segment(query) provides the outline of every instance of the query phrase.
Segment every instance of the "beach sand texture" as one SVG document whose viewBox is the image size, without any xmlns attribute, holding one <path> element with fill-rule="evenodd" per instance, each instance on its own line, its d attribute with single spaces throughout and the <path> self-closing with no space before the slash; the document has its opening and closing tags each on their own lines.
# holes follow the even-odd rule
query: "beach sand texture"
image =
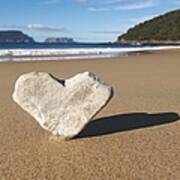
<svg viewBox="0 0 180 180">
<path fill-rule="evenodd" d="M 0 179 L 5 180 L 27 180 L 31 179 L 40 180 L 81 180 L 127 180 L 160 180 L 180 180 L 180 123 L 179 119 L 180 109 L 180 51 L 171 50 L 173 51 L 163 51 L 153 54 L 98 60 L 51 62 L 24 62 L 16 63 L 14 62 L 0 63 L 0 172 Z M 70 141 L 64 141 L 58 140 L 41 128 L 33 118 L 14 103 L 11 97 L 16 79 L 22 74 L 30 71 L 45 71 L 51 73 L 57 77 L 62 77 L 67 78 L 79 72 L 90 71 L 95 73 L 102 79 L 113 86 L 115 93 L 113 98 L 105 109 L 102 110 L 95 118 L 96 120 L 89 124 L 77 138 Z"/>
</svg>

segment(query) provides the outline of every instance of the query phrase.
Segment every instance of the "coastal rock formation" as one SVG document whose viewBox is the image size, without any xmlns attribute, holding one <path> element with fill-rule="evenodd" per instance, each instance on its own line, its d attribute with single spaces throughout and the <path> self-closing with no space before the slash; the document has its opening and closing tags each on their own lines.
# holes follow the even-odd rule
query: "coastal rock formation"
<svg viewBox="0 0 180 180">
<path fill-rule="evenodd" d="M 25 34 L 20 31 L 10 30 L 12 31 L 0 31 L 0 43 L 33 43 L 34 41 L 34 39 Z"/>
<path fill-rule="evenodd" d="M 14 101 L 19 105 L 26 111 L 34 117 L 43 128 L 64 139 L 68 139 L 78 135 L 85 126 L 108 102 L 111 98 L 113 93 L 112 87 L 108 85 L 101 81 L 95 74 L 88 72 L 80 73 L 69 79 L 65 80 L 58 79 L 50 74 L 42 72 L 30 72 L 32 73 L 25 74 L 19 77 L 19 78 L 16 82 L 14 91 L 13 96 Z"/>
<path fill-rule="evenodd" d="M 45 41 L 45 43 L 75 43 L 75 42 L 72 38 L 62 37 L 57 38 L 55 37 L 50 37 L 52 38 L 47 38 Z"/>
</svg>

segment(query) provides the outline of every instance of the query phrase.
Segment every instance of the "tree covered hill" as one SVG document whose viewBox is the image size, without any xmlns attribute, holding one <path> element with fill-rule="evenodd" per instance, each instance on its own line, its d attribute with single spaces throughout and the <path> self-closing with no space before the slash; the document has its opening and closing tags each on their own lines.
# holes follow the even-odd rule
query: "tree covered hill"
<svg viewBox="0 0 180 180">
<path fill-rule="evenodd" d="M 120 36 L 119 36 L 117 41 L 120 43 L 137 44 L 172 44 L 170 43 L 180 44 L 180 10 L 177 10 L 170 12 L 139 24 L 137 25 L 133 28 L 129 29 L 128 32 Z"/>
</svg>

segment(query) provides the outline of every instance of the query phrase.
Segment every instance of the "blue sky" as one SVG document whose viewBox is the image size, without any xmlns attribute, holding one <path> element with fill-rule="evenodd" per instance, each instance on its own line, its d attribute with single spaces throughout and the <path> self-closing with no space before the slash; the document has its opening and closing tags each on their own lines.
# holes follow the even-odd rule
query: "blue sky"
<svg viewBox="0 0 180 180">
<path fill-rule="evenodd" d="M 18 29 L 34 37 L 35 40 L 42 41 L 47 37 L 71 37 L 78 41 L 89 42 L 95 42 L 116 41 L 117 36 L 127 31 L 127 29 L 138 23 L 172 10 L 180 8 L 180 0 L 0 0 L 0 30 Z"/>
</svg>

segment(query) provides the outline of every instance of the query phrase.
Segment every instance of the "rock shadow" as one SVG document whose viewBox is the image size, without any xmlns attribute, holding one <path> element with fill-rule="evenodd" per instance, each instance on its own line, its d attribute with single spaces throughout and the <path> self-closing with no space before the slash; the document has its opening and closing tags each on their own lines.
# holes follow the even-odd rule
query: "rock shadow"
<svg viewBox="0 0 180 180">
<path fill-rule="evenodd" d="M 116 115 L 102 118 L 96 120 L 89 123 L 83 131 L 79 134 L 77 138 L 83 138 L 95 136 L 106 135 L 119 132 L 126 131 L 143 128 L 165 124 L 174 122 L 180 119 L 179 115 L 176 113 L 172 112 L 168 112 L 166 113 L 151 114 L 145 113 L 133 113 Z"/>
</svg>

